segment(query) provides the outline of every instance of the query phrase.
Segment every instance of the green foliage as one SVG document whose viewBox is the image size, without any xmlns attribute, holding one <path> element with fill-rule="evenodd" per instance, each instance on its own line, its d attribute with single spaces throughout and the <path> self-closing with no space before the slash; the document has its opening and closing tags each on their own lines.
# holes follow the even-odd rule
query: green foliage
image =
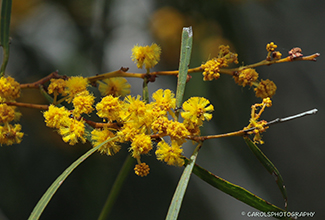
<svg viewBox="0 0 325 220">
<path fill-rule="evenodd" d="M 55 180 L 42 197 L 37 204 L 28 219 L 30 220 L 34 220 L 39 219 L 39 218 L 47 205 L 49 203 L 53 196 L 66 179 L 71 173 L 75 168 L 76 168 L 85 160 L 96 151 L 103 145 L 108 142 L 112 140 L 113 139 L 109 139 L 104 142 L 96 147 L 95 147 L 91 149 L 83 155 L 77 160 L 73 163 Z"/>
<path fill-rule="evenodd" d="M 184 196 L 185 195 L 189 180 L 192 173 L 195 162 L 198 154 L 198 150 L 195 150 L 190 159 L 186 165 L 182 175 L 180 179 L 171 202 L 166 218 L 168 220 L 176 220 L 178 217 L 181 206 Z M 198 148 L 202 145 L 200 144 L 196 147 Z"/>
<path fill-rule="evenodd" d="M 257 158 L 271 175 L 274 176 L 276 182 L 284 199 L 285 205 L 286 210 L 287 208 L 287 193 L 282 176 L 281 175 L 277 169 L 273 164 L 265 155 L 257 146 L 252 140 L 247 137 L 244 137 L 244 139 L 246 143 Z"/>
<path fill-rule="evenodd" d="M 199 166 L 199 165 L 195 164 L 193 171 L 193 173 L 206 182 L 225 193 L 245 203 L 248 205 L 257 209 L 264 212 L 283 212 L 286 211 L 276 206 L 257 196 L 247 190 L 224 179 L 215 175 Z M 285 219 L 283 216 L 282 218 L 278 218 L 281 219 Z"/>
<path fill-rule="evenodd" d="M 8 62 L 9 56 L 9 48 L 10 40 L 9 35 L 10 25 L 11 13 L 12 1 L 10 0 L 2 0 L 1 16 L 0 27 L 0 45 L 2 46 L 3 50 L 3 60 L 0 71 L 0 77 L 4 75 L 6 67 Z"/>
<path fill-rule="evenodd" d="M 193 36 L 192 27 L 187 27 L 189 28 L 183 28 L 182 37 L 181 49 L 180 58 L 179 71 L 177 87 L 176 96 L 176 108 L 180 108 L 182 104 L 185 89 L 188 71 L 191 55 Z"/>
</svg>

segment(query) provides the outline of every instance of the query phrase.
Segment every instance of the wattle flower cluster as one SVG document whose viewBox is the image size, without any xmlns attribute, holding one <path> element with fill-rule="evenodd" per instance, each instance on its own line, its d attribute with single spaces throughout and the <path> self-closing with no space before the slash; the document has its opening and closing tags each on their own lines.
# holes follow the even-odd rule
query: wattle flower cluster
<svg viewBox="0 0 325 220">
<path fill-rule="evenodd" d="M 238 54 L 230 52 L 229 47 L 230 46 L 226 46 L 222 45 L 219 48 L 219 53 L 217 58 L 214 58 L 201 65 L 201 68 L 204 70 L 203 75 L 204 76 L 203 80 L 206 81 L 211 81 L 214 79 L 218 79 L 220 76 L 220 68 L 228 67 L 230 63 L 238 63 L 238 59 L 237 58 Z"/>
<path fill-rule="evenodd" d="M 175 93 L 168 89 L 160 89 L 152 94 L 152 102 L 148 103 L 149 98 L 146 94 L 143 101 L 140 96 L 130 96 L 130 86 L 125 78 L 106 74 L 105 77 L 99 78 L 93 77 L 85 78 L 80 76 L 52 78 L 47 88 L 47 93 L 53 95 L 53 101 L 51 105 L 41 109 L 48 109 L 43 113 L 47 127 L 55 128 L 65 142 L 74 145 L 80 142 L 85 143 L 88 139 L 100 153 L 111 156 L 119 152 L 122 147 L 121 143 L 130 142 L 129 151 L 132 157 L 136 159 L 138 163 L 135 168 L 135 173 L 140 176 L 146 176 L 150 169 L 147 164 L 141 162 L 141 157 L 155 150 L 155 154 L 158 160 L 165 162 L 169 165 L 184 166 L 184 161 L 182 145 L 189 139 L 194 140 L 200 135 L 200 128 L 206 120 L 211 120 L 214 108 L 207 99 L 200 97 L 190 97 L 175 113 L 176 105 Z M 220 45 L 219 50 L 219 55 L 197 68 L 191 69 L 197 71 L 203 71 L 204 80 L 210 81 L 220 77 L 220 72 L 232 75 L 236 83 L 242 86 L 253 86 L 257 97 L 263 98 L 263 102 L 252 106 L 250 124 L 243 130 L 247 130 L 248 134 L 254 134 L 254 141 L 262 145 L 261 133 L 267 129 L 267 122 L 258 120 L 265 108 L 272 105 L 270 98 L 275 94 L 276 86 L 270 79 L 258 81 L 259 75 L 252 65 L 240 67 L 227 72 L 220 69 L 228 66 L 232 63 L 238 63 L 237 54 L 229 51 L 229 46 Z M 20 85 L 11 77 L 0 77 L 0 144 L 7 144 L 20 143 L 23 135 L 20 124 L 11 125 L 10 122 L 19 118 L 20 114 L 15 111 L 15 107 L 11 106 L 20 95 Z M 136 63 L 138 68 L 145 66 L 147 73 L 143 75 L 139 74 L 142 79 L 151 76 L 150 71 L 160 60 L 161 49 L 156 43 L 149 46 L 133 46 L 131 59 Z M 281 58 L 281 54 L 274 50 L 278 47 L 272 42 L 266 46 L 268 53 L 267 62 L 275 62 Z M 96 82 L 98 83 L 98 89 L 103 97 L 99 102 L 95 104 L 95 97 L 87 89 Z M 101 120 L 100 122 L 95 122 L 85 118 L 95 112 Z M 64 102 L 73 107 L 70 110 L 60 104 Z M 124 71 L 118 72 L 123 76 L 128 76 Z M 178 121 L 178 116 L 182 116 L 182 120 Z"/>
<path fill-rule="evenodd" d="M 9 145 L 20 143 L 24 134 L 21 131 L 21 124 L 9 124 L 13 121 L 19 120 L 21 113 L 15 111 L 16 107 L 7 105 L 5 102 L 14 102 L 20 95 L 20 84 L 13 79 L 15 78 L 9 77 L 1 77 L 0 80 L 0 137 L 0 145 L 4 144 Z"/>
<path fill-rule="evenodd" d="M 258 104 L 252 105 L 251 110 L 251 116 L 249 125 L 243 129 L 245 130 L 249 129 L 254 128 L 253 130 L 248 132 L 248 134 L 254 134 L 254 139 L 252 140 L 256 143 L 263 144 L 264 142 L 262 139 L 261 133 L 266 131 L 267 127 L 268 129 L 267 122 L 264 120 L 258 121 L 261 115 L 264 111 L 266 107 L 270 107 L 272 106 L 272 102 L 270 98 L 269 97 L 263 99 L 262 103 Z M 257 112 L 258 110 L 258 114 Z"/>
<path fill-rule="evenodd" d="M 52 85 L 53 91 L 61 91 L 62 95 L 66 95 L 66 101 L 73 103 L 73 109 L 69 110 L 65 107 L 58 107 L 54 105 L 50 105 L 49 109 L 44 112 L 45 122 L 48 127 L 55 128 L 62 137 L 64 141 L 72 145 L 76 144 L 80 141 L 85 142 L 88 134 L 94 147 L 101 145 L 98 150 L 101 154 L 113 155 L 121 150 L 121 143 L 131 142 L 129 150 L 131 154 L 138 162 L 134 172 L 141 176 L 146 176 L 149 172 L 150 168 L 146 164 L 141 162 L 141 156 L 149 153 L 156 147 L 155 153 L 158 159 L 165 162 L 170 165 L 181 166 L 184 164 L 182 145 L 189 136 L 199 135 L 200 131 L 199 127 L 202 126 L 204 120 L 210 120 L 212 116 L 213 107 L 207 99 L 198 97 L 193 97 L 183 103 L 181 115 L 183 119 L 182 123 L 177 121 L 174 110 L 176 107 L 176 101 L 174 93 L 168 89 L 164 90 L 160 89 L 153 93 L 151 103 L 146 103 L 138 96 L 134 97 L 129 95 L 122 100 L 121 97 L 111 94 L 106 95 L 94 107 L 94 96 L 87 91 L 87 84 L 82 77 L 71 77 L 67 82 L 64 89 L 56 89 Z M 103 122 L 97 122 L 101 125 L 92 130 L 86 129 L 86 120 L 83 119 L 83 115 L 91 114 L 96 109 L 96 114 L 101 118 Z M 165 135 L 170 138 L 170 144 L 164 140 Z M 157 147 L 153 140 L 158 141 Z M 55 79 L 50 83 L 56 83 Z M 62 85 L 61 81 L 58 85 Z"/>
</svg>

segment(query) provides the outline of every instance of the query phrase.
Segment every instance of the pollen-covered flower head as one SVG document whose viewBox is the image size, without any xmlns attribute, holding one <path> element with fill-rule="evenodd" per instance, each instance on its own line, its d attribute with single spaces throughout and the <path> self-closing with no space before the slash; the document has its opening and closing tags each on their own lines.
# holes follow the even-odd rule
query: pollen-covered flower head
<svg viewBox="0 0 325 220">
<path fill-rule="evenodd" d="M 134 128 L 139 130 L 141 132 L 145 132 L 143 133 L 149 132 L 152 122 L 159 116 L 158 112 L 155 112 L 153 108 L 153 103 L 147 104 L 142 100 L 141 100 L 139 94 L 137 97 L 133 97 L 129 95 L 129 96 L 125 97 L 123 104 L 123 109 L 120 113 L 121 120 L 126 123 L 124 124 L 129 124 L 129 126 L 133 126 Z"/>
<path fill-rule="evenodd" d="M 194 125 L 200 126 L 202 125 L 204 120 L 209 120 L 213 117 L 211 113 L 214 109 L 213 105 L 209 103 L 211 102 L 210 101 L 202 97 L 192 97 L 185 102 L 184 102 L 182 106 L 183 112 L 181 112 L 181 115 L 184 119 L 184 123 L 191 123 Z"/>
<path fill-rule="evenodd" d="M 132 141 L 130 151 L 132 151 L 132 157 L 136 158 L 140 158 L 140 155 L 143 154 L 148 154 L 149 152 L 152 148 L 151 137 L 148 135 L 142 133 L 135 136 Z"/>
<path fill-rule="evenodd" d="M 203 80 L 206 81 L 211 81 L 214 79 L 218 79 L 220 76 L 219 72 L 220 68 L 227 67 L 228 67 L 230 63 L 238 63 L 238 59 L 237 58 L 238 54 L 229 51 L 229 46 L 221 45 L 219 48 L 219 53 L 217 58 L 214 58 L 201 65 L 201 69 L 203 69 L 204 70 L 203 75 L 204 76 Z"/>
<path fill-rule="evenodd" d="M 238 76 L 235 76 L 233 77 L 236 83 L 244 87 L 247 85 L 252 86 L 254 82 L 258 79 L 258 74 L 255 69 L 249 68 L 245 69 L 240 71 Z"/>
<path fill-rule="evenodd" d="M 258 84 L 257 88 L 254 89 L 256 97 L 264 98 L 269 97 L 271 98 L 275 93 L 277 89 L 277 87 L 274 82 L 268 79 L 266 80 L 260 80 L 262 81 Z"/>
<path fill-rule="evenodd" d="M 113 97 L 112 95 L 108 95 L 103 98 L 102 99 L 96 106 L 97 114 L 99 117 L 108 119 L 110 121 L 119 120 L 120 118 L 120 112 L 122 108 L 122 104 L 118 97 Z"/>
<path fill-rule="evenodd" d="M 212 81 L 214 79 L 218 79 L 220 76 L 220 72 L 219 74 L 220 67 L 222 63 L 223 62 L 218 62 L 219 59 L 218 59 L 215 58 L 208 61 L 204 64 L 201 65 L 201 68 L 204 70 L 203 75 L 204 76 L 203 80 L 206 81 Z"/>
<path fill-rule="evenodd" d="M 154 111 L 157 111 L 161 113 L 158 115 L 166 115 L 168 111 L 171 115 L 174 115 L 172 111 L 176 106 L 176 99 L 174 98 L 174 94 L 171 90 L 167 89 L 166 90 L 160 89 L 153 93 L 152 98 L 156 101 L 152 103 L 153 105 Z"/>
<path fill-rule="evenodd" d="M 161 49 L 157 44 L 154 43 L 150 46 L 139 46 L 137 45 L 133 47 L 132 52 L 132 57 L 131 55 L 132 60 L 136 63 L 138 68 L 142 68 L 143 66 L 144 65 L 146 69 L 149 69 L 153 67 L 158 63 L 160 59 Z"/>
<path fill-rule="evenodd" d="M 9 76 L 10 77 L 6 77 L 2 76 L 0 79 L 0 102 L 12 101 L 20 97 L 20 85 L 19 83 L 15 81 L 15 79 Z"/>
<path fill-rule="evenodd" d="M 67 103 L 68 102 L 70 103 L 77 94 L 82 92 L 86 91 L 86 90 L 89 85 L 87 78 L 81 77 L 82 76 L 78 76 L 74 77 L 70 77 L 66 82 L 66 88 L 64 92 L 68 95 Z"/>
<path fill-rule="evenodd" d="M 24 134 L 24 133 L 19 131 L 21 131 L 21 126 L 20 124 L 10 125 L 12 124 L 8 124 L 4 126 L 0 126 L 0 144 L 12 145 L 13 144 L 19 144 L 22 140 L 22 138 Z"/>
<path fill-rule="evenodd" d="M 160 118 L 159 116 L 156 120 L 155 119 L 151 125 L 151 129 L 155 132 L 157 132 L 159 134 L 163 135 L 167 134 L 167 130 L 169 125 L 171 121 L 169 121 L 167 117 L 163 116 L 161 116 Z"/>
<path fill-rule="evenodd" d="M 98 88 L 102 96 L 111 95 L 115 97 L 124 96 L 130 94 L 130 90 L 131 86 L 124 77 L 115 77 L 113 78 L 109 78 L 105 79 L 102 81 L 98 81 L 99 86 Z"/>
<path fill-rule="evenodd" d="M 190 134 L 190 132 L 189 132 L 184 124 L 177 121 L 172 121 L 168 124 L 167 131 L 167 136 L 168 134 L 171 138 L 171 139 L 176 141 L 180 144 L 186 142 L 185 137 L 189 136 Z"/>
<path fill-rule="evenodd" d="M 15 118 L 15 111 L 13 107 L 11 106 L 6 105 L 8 104 L 0 104 L 0 124 L 2 124 L 10 122 L 14 120 Z"/>
<path fill-rule="evenodd" d="M 128 122 L 124 124 L 120 131 L 117 132 L 117 134 L 120 138 L 121 140 L 119 141 L 123 142 L 132 141 L 137 134 L 141 133 L 140 130 L 138 123 L 134 122 Z"/>
<path fill-rule="evenodd" d="M 93 111 L 93 106 L 95 97 L 86 90 L 86 91 L 80 93 L 76 95 L 72 102 L 74 107 L 73 113 L 75 117 L 79 117 L 82 113 L 89 114 Z"/>
<path fill-rule="evenodd" d="M 184 164 L 184 158 L 183 160 L 182 156 L 183 148 L 182 150 L 181 145 L 178 144 L 177 141 L 172 141 L 172 142 L 171 146 L 164 141 L 160 141 L 157 145 L 157 149 L 155 153 L 156 155 L 158 160 L 166 162 L 168 165 L 179 166 L 183 166 Z"/>
<path fill-rule="evenodd" d="M 58 94 L 67 95 L 65 94 L 64 93 L 66 86 L 66 81 L 63 79 L 51 79 L 51 82 L 49 86 L 48 87 L 48 93 L 51 94 L 56 92 Z"/>
<path fill-rule="evenodd" d="M 79 121 L 73 118 L 68 118 L 65 125 L 60 127 L 59 130 L 60 135 L 62 135 L 62 137 L 63 141 L 68 143 L 71 145 L 73 145 L 77 143 L 78 143 L 79 138 L 84 144 L 86 142 L 85 135 L 85 126 L 83 121 Z"/>
<path fill-rule="evenodd" d="M 57 107 L 54 105 L 50 105 L 48 110 L 43 113 L 44 119 L 45 117 L 46 126 L 53 128 L 59 128 L 65 123 L 69 120 L 69 116 L 72 114 L 64 107 Z"/>
<path fill-rule="evenodd" d="M 129 120 L 138 121 L 142 119 L 145 115 L 147 110 L 147 107 L 145 102 L 141 100 L 139 94 L 136 98 L 129 95 L 130 96 L 125 97 L 124 102 L 125 103 L 124 106 L 125 110 L 123 114 L 123 120 Z"/>
<path fill-rule="evenodd" d="M 99 145 L 105 141 L 115 137 L 115 134 L 106 127 L 102 128 L 104 129 L 94 129 L 91 133 L 91 138 L 93 146 L 94 147 L 98 146 Z M 99 147 L 98 151 L 103 154 L 107 154 L 107 155 L 111 156 L 118 152 L 121 148 L 122 147 L 115 142 L 117 141 L 111 140 L 113 141 L 109 141 L 105 144 L 100 147 Z"/>
</svg>

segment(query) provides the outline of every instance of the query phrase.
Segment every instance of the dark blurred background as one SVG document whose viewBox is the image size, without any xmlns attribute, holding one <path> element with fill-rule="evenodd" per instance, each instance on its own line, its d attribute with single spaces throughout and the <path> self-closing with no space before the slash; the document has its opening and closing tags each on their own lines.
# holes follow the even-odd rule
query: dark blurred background
<svg viewBox="0 0 325 220">
<path fill-rule="evenodd" d="M 89 76 L 118 69 L 122 67 L 129 67 L 131 72 L 141 72 L 130 59 L 132 47 L 136 44 L 149 45 L 156 41 L 162 48 L 162 59 L 155 70 L 174 70 L 178 68 L 181 31 L 183 26 L 193 26 L 194 36 L 191 67 L 195 67 L 217 55 L 219 44 L 226 44 L 239 54 L 239 64 L 250 64 L 264 59 L 266 55 L 265 45 L 273 40 L 284 57 L 291 48 L 300 46 L 305 56 L 317 52 L 321 54 L 317 62 L 294 62 L 256 68 L 262 79 L 272 79 L 278 87 L 272 106 L 263 113 L 262 118 L 269 121 L 278 117 L 284 117 L 315 108 L 319 110 L 319 114 L 272 126 L 263 136 L 265 144 L 259 146 L 283 175 L 288 194 L 289 211 L 312 211 L 316 213 L 313 219 L 325 219 L 324 160 L 324 89 L 323 58 L 325 31 L 323 24 L 325 20 L 325 2 L 320 0 L 309 1 L 301 0 L 261 0 L 257 1 L 225 0 L 206 1 L 182 0 L 141 0 L 137 1 L 125 0 L 116 1 L 94 0 L 13 0 L 11 32 L 12 37 L 8 73 L 21 83 L 32 82 L 56 70 L 63 75 L 78 75 Z M 21 144 L 0 147 L 0 219 L 27 219 L 33 208 L 51 183 L 73 162 L 90 148 L 90 144 L 71 146 L 64 143 L 56 132 L 45 126 L 41 111 L 29 109 L 20 109 L 23 115 L 21 122 L 25 135 Z M 54 196 L 40 219 L 97 219 L 109 191 L 127 154 L 125 146 L 119 153 L 112 157 L 95 154 L 90 157 L 73 172 Z M 262 167 L 240 137 L 205 141 L 197 162 L 209 171 L 245 188 L 274 204 L 283 208 L 284 203 L 273 177 Z M 151 173 L 143 178 L 137 176 L 131 171 L 109 219 L 164 219 L 172 196 L 183 168 L 170 167 L 157 161 L 153 155 L 142 159 L 151 167 Z M 261 101 L 254 96 L 253 89 L 238 87 L 229 76 L 223 75 L 217 81 L 202 82 L 202 74 L 195 74 L 187 86 L 185 98 L 195 95 L 208 98 L 215 107 L 214 119 L 204 125 L 203 134 L 224 133 L 241 129 L 249 123 L 251 105 Z M 254 209 L 212 187 L 193 174 L 184 200 L 179 219 L 250 219 L 240 214 Z M 177 80 L 173 77 L 158 77 L 155 83 L 148 85 L 151 93 L 158 88 L 169 88 L 175 90 Z M 48 103 L 37 90 L 24 90 L 19 101 L 43 104 Z M 139 94 L 142 84 L 141 80 L 131 78 L 132 94 Z M 188 157 L 195 147 L 188 145 L 185 152 Z"/>
</svg>

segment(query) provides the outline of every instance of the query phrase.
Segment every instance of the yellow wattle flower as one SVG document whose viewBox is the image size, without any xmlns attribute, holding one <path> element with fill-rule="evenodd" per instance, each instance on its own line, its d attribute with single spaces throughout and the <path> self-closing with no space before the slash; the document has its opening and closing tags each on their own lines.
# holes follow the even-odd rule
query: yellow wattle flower
<svg viewBox="0 0 325 220">
<path fill-rule="evenodd" d="M 46 126 L 53 128 L 59 128 L 70 118 L 68 117 L 72 114 L 64 107 L 57 107 L 54 105 L 50 105 L 47 111 L 44 112 L 43 115 L 45 119 Z"/>
<path fill-rule="evenodd" d="M 132 50 L 132 57 L 131 55 L 132 61 L 134 61 L 136 63 L 138 68 L 142 68 L 143 66 L 144 65 L 146 69 L 149 69 L 153 67 L 158 63 L 160 59 L 161 49 L 157 44 L 154 43 L 150 46 L 141 46 L 135 45 Z"/>
<path fill-rule="evenodd" d="M 264 80 L 261 80 L 261 81 L 255 89 L 254 89 L 256 97 L 265 98 L 269 97 L 271 98 L 275 93 L 277 89 L 277 87 L 274 82 L 268 79 Z"/>
<path fill-rule="evenodd" d="M 124 77 L 114 77 L 114 78 L 110 78 L 102 80 L 103 81 L 98 81 L 99 86 L 98 87 L 99 90 L 102 96 L 113 95 L 111 96 L 117 97 L 121 96 L 123 97 L 129 94 L 130 94 L 130 90 L 131 86 Z"/>
<path fill-rule="evenodd" d="M 80 76 L 75 76 L 77 77 L 70 77 L 66 82 L 66 87 L 64 93 L 68 95 L 67 102 L 70 103 L 76 95 L 87 90 L 88 85 L 89 87 L 88 79 Z"/>
<path fill-rule="evenodd" d="M 94 147 L 95 147 L 107 140 L 111 139 L 111 138 L 115 137 L 115 134 L 106 127 L 102 128 L 104 129 L 94 129 L 91 133 L 91 138 L 93 146 Z M 99 152 L 103 154 L 107 154 L 107 155 L 111 156 L 118 152 L 121 148 L 121 146 L 117 144 L 117 143 L 113 141 L 109 141 L 98 149 Z"/>
<path fill-rule="evenodd" d="M 183 150 L 179 144 L 175 141 L 172 141 L 172 143 L 170 147 L 165 141 L 160 141 L 157 145 L 157 149 L 155 153 L 157 157 L 158 160 L 166 162 L 169 165 L 178 166 L 182 166 L 184 165 L 184 161 L 182 158 L 182 154 Z"/>
<path fill-rule="evenodd" d="M 66 122 L 66 125 L 60 127 L 59 130 L 60 135 L 62 135 L 62 137 L 63 141 L 68 143 L 71 145 L 77 144 L 79 139 L 84 143 L 86 142 L 85 135 L 85 126 L 83 122 L 72 118 L 68 118 L 70 119 Z"/>
<path fill-rule="evenodd" d="M 15 79 L 9 76 L 10 77 L 6 77 L 2 76 L 0 79 L 0 100 L 1 102 L 12 101 L 20 97 L 20 85 L 19 83 L 15 81 Z"/>
<path fill-rule="evenodd" d="M 152 148 L 151 137 L 148 135 L 142 133 L 135 136 L 132 141 L 130 151 L 132 151 L 132 157 L 136 158 L 140 158 L 140 155 L 143 154 L 148 154 L 149 152 Z"/>
<path fill-rule="evenodd" d="M 210 120 L 212 119 L 212 115 L 211 113 L 214 109 L 213 105 L 209 103 L 211 102 L 210 101 L 202 97 L 192 97 L 185 102 L 184 102 L 182 106 L 183 112 L 181 112 L 181 116 L 183 117 L 184 121 L 184 123 L 190 123 L 193 125 L 193 129 L 196 126 L 200 126 L 202 125 L 204 120 Z"/>
<path fill-rule="evenodd" d="M 79 93 L 73 100 L 72 102 L 74 107 L 73 114 L 75 117 L 79 117 L 82 113 L 89 114 L 94 110 L 93 106 L 95 98 L 94 96 L 87 91 L 85 92 Z"/>
</svg>

